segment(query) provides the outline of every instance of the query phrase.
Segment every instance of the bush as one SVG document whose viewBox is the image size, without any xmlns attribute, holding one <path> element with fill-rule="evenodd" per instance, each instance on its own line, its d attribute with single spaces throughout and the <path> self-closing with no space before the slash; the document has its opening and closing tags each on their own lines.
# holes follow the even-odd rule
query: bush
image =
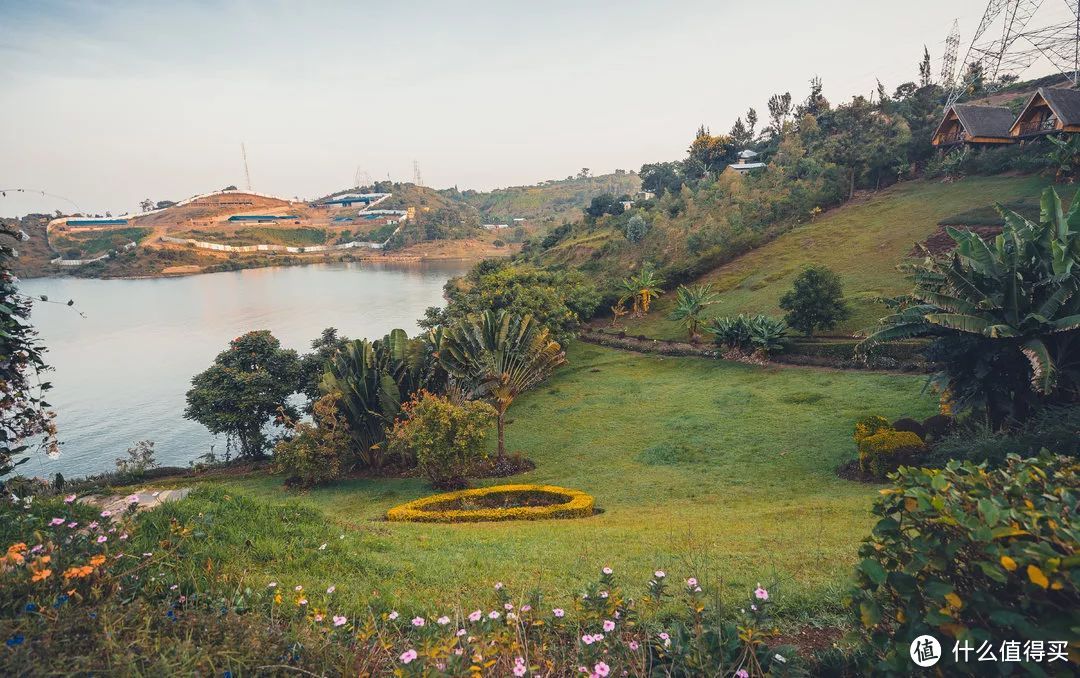
<svg viewBox="0 0 1080 678">
<path fill-rule="evenodd" d="M 148 470 L 159 466 L 154 457 L 154 441 L 144 440 L 137 442 L 126 451 L 127 458 L 117 458 L 115 462 L 118 473 L 122 475 L 139 478 L 143 476 Z"/>
<path fill-rule="evenodd" d="M 889 428 L 863 438 L 858 444 L 859 456 L 859 464 L 862 471 L 883 480 L 887 474 L 903 464 L 911 463 L 921 451 L 925 450 L 925 445 L 919 436 L 909 431 L 897 431 Z"/>
<path fill-rule="evenodd" d="M 388 437 L 388 449 L 406 458 L 415 458 L 424 474 L 428 477 L 434 487 L 451 487 L 463 485 L 466 472 L 470 466 L 484 457 L 483 445 L 488 427 L 497 414 L 495 408 L 481 401 L 469 401 L 459 404 L 445 397 L 422 391 L 403 407 L 403 418 L 398 419 Z"/>
<path fill-rule="evenodd" d="M 302 422 L 294 425 L 295 435 L 278 443 L 275 449 L 274 459 L 275 471 L 287 474 L 287 481 L 306 488 L 339 479 L 347 469 L 349 451 L 352 439 L 347 425 L 340 413 L 340 394 L 335 392 L 323 396 L 313 404 L 313 424 Z"/>
<path fill-rule="evenodd" d="M 978 421 L 972 422 L 936 439 L 931 453 L 926 460 L 928 465 L 939 467 L 954 459 L 981 463 L 985 462 L 992 467 L 1001 467 L 1010 453 L 1028 456 L 1036 455 L 1044 448 L 1072 457 L 1080 456 L 1080 406 L 1056 406 L 1044 408 L 1016 431 L 1003 434 Z"/>
<path fill-rule="evenodd" d="M 922 423 L 923 428 L 925 433 L 924 440 L 933 441 L 938 440 L 950 431 L 955 424 L 955 420 L 952 416 L 944 414 L 937 414 L 926 418 Z"/>
<path fill-rule="evenodd" d="M 925 427 L 919 421 L 909 418 L 901 418 L 892 423 L 892 428 L 897 431 L 905 431 L 913 433 L 925 441 L 926 433 Z"/>
<path fill-rule="evenodd" d="M 866 672 L 907 675 L 912 667 L 907 651 L 912 640 L 924 634 L 946 637 L 975 648 L 989 640 L 997 650 L 1003 640 L 1071 640 L 1080 626 L 1080 560 L 1077 556 L 1077 511 L 1080 500 L 1080 476 L 1074 459 L 1047 454 L 1035 460 L 1009 456 L 1004 470 L 991 471 L 982 465 L 954 462 L 941 470 L 909 468 L 899 470 L 895 487 L 884 491 L 872 510 L 880 519 L 860 550 L 861 560 L 848 603 L 857 620 L 861 646 L 871 658 Z M 945 650 L 938 670 L 948 673 L 977 673 L 982 663 L 955 664 L 951 651 Z"/>
<path fill-rule="evenodd" d="M 829 330 L 850 316 L 850 311 L 843 298 L 842 283 L 839 276 L 827 267 L 818 265 L 806 268 L 794 279 L 792 289 L 782 296 L 779 303 L 780 307 L 786 311 L 785 320 L 788 325 L 809 337 L 817 330 Z"/>
<path fill-rule="evenodd" d="M 748 316 L 744 314 L 714 318 L 706 329 L 714 335 L 714 340 L 717 345 L 739 350 L 748 353 L 758 351 L 766 355 L 784 350 L 787 344 L 786 332 L 787 326 L 784 321 L 764 315 Z"/>
<path fill-rule="evenodd" d="M 860 444 L 864 439 L 883 431 L 891 430 L 891 426 L 886 418 L 876 415 L 872 415 L 863 418 L 856 423 L 853 437 L 856 444 Z"/>
</svg>

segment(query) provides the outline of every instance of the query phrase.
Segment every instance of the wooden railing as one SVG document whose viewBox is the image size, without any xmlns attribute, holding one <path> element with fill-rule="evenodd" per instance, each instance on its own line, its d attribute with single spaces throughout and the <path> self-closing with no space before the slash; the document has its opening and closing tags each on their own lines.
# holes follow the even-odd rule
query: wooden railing
<svg viewBox="0 0 1080 678">
<path fill-rule="evenodd" d="M 1040 134 L 1056 130 L 1056 119 L 1052 117 L 1047 118 L 1027 121 L 1020 124 L 1019 128 L 1019 132 L 1021 136 Z"/>
<path fill-rule="evenodd" d="M 967 138 L 967 134 L 962 130 L 956 130 L 943 134 L 939 139 L 939 145 L 945 145 L 959 143 L 965 141 Z"/>
</svg>

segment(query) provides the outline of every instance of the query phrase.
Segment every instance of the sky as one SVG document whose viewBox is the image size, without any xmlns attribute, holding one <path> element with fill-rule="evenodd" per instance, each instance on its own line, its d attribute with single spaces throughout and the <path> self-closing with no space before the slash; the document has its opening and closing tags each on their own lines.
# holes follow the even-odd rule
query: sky
<svg viewBox="0 0 1080 678">
<path fill-rule="evenodd" d="M 800 101 L 812 76 L 820 76 L 833 103 L 873 91 L 879 78 L 888 89 L 915 79 L 924 44 L 930 49 L 936 70 L 953 18 L 960 20 L 962 53 L 984 10 L 985 0 L 847 0 L 691 1 L 585 0 L 420 2 L 217 0 L 178 2 L 89 0 L 0 0 L 0 189 L 31 188 L 49 195 L 12 192 L 0 198 L 0 217 L 35 211 L 134 212 L 140 199 L 175 200 L 231 185 L 246 186 L 240 143 L 246 147 L 253 191 L 307 199 L 352 186 L 359 170 L 374 179 L 412 180 L 415 160 L 426 186 L 486 189 L 565 177 L 587 166 L 596 174 L 682 157 L 699 124 L 724 133 L 751 105 L 765 120 L 769 95 L 787 90 Z M 1045 0 L 1044 15 L 1064 17 L 1063 0 Z"/>
</svg>

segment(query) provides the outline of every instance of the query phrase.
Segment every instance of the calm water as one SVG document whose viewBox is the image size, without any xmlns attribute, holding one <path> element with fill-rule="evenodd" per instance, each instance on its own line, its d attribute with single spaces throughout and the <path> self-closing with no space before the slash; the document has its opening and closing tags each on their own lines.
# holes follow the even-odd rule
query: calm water
<svg viewBox="0 0 1080 678">
<path fill-rule="evenodd" d="M 48 476 L 60 470 L 67 478 L 115 469 L 115 459 L 137 440 L 154 440 L 157 460 L 164 465 L 185 465 L 214 446 L 217 453 L 224 453 L 224 439 L 211 436 L 202 425 L 183 419 L 184 395 L 193 376 L 210 365 L 214 357 L 235 337 L 249 330 L 270 329 L 285 347 L 305 352 L 323 328 L 332 326 L 351 338 L 378 338 L 397 326 L 412 334 L 426 306 L 441 305 L 444 281 L 465 271 L 463 264 L 365 264 L 353 263 L 262 269 L 155 280 L 38 279 L 23 281 L 22 290 L 31 295 L 45 294 L 56 302 L 73 298 L 85 317 L 62 305 L 37 303 L 32 318 L 49 350 L 47 360 L 55 369 L 48 377 L 55 385 L 48 398 L 57 412 L 63 453 L 56 461 L 39 454 L 19 468 L 26 475 Z"/>
</svg>

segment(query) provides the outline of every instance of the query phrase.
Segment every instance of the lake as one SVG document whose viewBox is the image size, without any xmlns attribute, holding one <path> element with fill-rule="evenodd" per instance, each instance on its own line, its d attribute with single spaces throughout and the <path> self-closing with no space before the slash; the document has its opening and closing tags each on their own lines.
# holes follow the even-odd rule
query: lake
<svg viewBox="0 0 1080 678">
<path fill-rule="evenodd" d="M 225 438 L 212 436 L 202 425 L 182 418 L 191 377 L 207 368 L 234 337 L 251 330 L 270 329 L 285 347 L 305 352 L 324 327 L 334 327 L 350 338 L 380 338 L 395 327 L 414 334 L 425 307 L 443 304 L 442 287 L 449 278 L 463 273 L 468 265 L 458 262 L 388 264 L 363 262 L 255 269 L 177 278 L 126 280 L 47 278 L 22 281 L 21 288 L 27 295 L 47 295 L 51 301 L 75 300 L 77 310 L 58 304 L 36 302 L 32 318 L 47 348 L 47 362 L 56 369 L 45 377 L 55 385 L 47 396 L 56 411 L 62 454 L 57 460 L 38 453 L 18 469 L 24 474 L 48 477 L 60 470 L 68 478 L 115 469 L 115 461 L 137 440 L 152 440 L 159 464 L 185 466 L 214 447 L 216 454 L 225 453 Z"/>
</svg>

